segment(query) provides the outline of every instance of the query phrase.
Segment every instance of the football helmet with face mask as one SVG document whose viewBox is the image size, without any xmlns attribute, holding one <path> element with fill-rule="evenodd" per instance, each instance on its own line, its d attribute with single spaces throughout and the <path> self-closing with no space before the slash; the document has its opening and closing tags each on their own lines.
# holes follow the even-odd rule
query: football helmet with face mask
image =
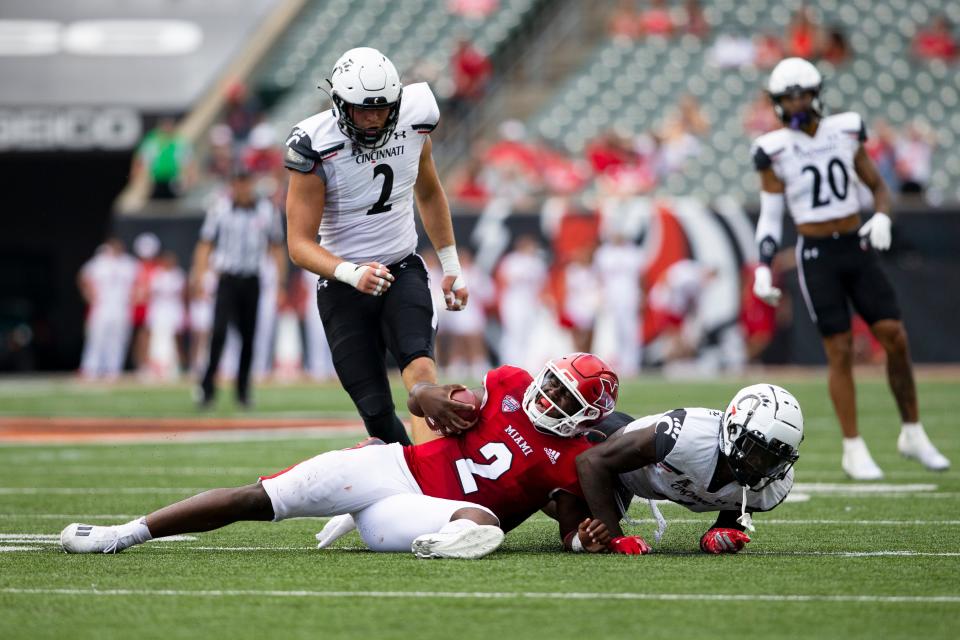
<svg viewBox="0 0 960 640">
<path fill-rule="evenodd" d="M 771 73 L 768 83 L 767 90 L 773 103 L 776 114 L 783 123 L 794 129 L 798 129 L 815 117 L 822 117 L 822 104 L 819 96 L 822 86 L 823 79 L 821 74 L 813 64 L 803 58 L 791 57 L 783 60 L 776 65 Z M 812 98 L 810 109 L 797 113 L 788 113 L 784 108 L 781 101 L 785 97 L 811 92 Z"/>
<path fill-rule="evenodd" d="M 336 62 L 328 82 L 331 88 L 330 94 L 335 107 L 339 127 L 343 133 L 359 146 L 372 149 L 380 147 L 388 142 L 398 122 L 402 92 L 402 86 L 398 72 L 392 62 L 378 50 L 366 46 L 347 50 Z M 350 112 L 361 109 L 385 109 L 390 109 L 383 127 L 366 129 L 355 122 Z"/>
<path fill-rule="evenodd" d="M 619 377 L 605 362 L 595 355 L 587 353 L 573 353 L 547 362 L 525 391 L 522 406 L 525 413 L 538 430 L 563 437 L 571 437 L 577 434 L 579 429 L 590 425 L 610 414 L 615 408 L 619 387 Z"/>
<path fill-rule="evenodd" d="M 738 483 L 755 491 L 761 490 L 771 482 L 783 478 L 799 457 L 798 448 L 803 438 L 803 416 L 798 402 L 793 395 L 781 387 L 768 384 L 756 384 L 741 389 L 730 402 L 722 418 L 719 438 L 721 449 L 726 456 Z"/>
</svg>

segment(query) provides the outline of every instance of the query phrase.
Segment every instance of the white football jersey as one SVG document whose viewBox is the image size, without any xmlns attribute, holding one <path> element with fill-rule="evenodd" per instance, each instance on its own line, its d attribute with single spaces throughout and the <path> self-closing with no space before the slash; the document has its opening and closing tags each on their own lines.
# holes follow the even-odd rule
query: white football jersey
<svg viewBox="0 0 960 640">
<path fill-rule="evenodd" d="M 742 486 L 735 482 L 731 482 L 712 493 L 707 491 L 719 458 L 719 434 L 722 412 L 703 408 L 686 408 L 637 419 L 623 428 L 624 433 L 657 424 L 657 452 L 669 451 L 661 461 L 627 473 L 620 474 L 621 483 L 635 495 L 645 499 L 668 500 L 685 506 L 692 511 L 699 512 L 730 510 L 739 510 L 742 496 Z M 786 497 L 793 485 L 794 472 L 792 467 L 783 479 L 774 481 L 759 492 L 747 489 L 747 508 L 752 511 L 768 511 L 781 503 Z"/>
<path fill-rule="evenodd" d="M 859 189 L 860 182 L 854 167 L 854 157 L 859 147 L 866 139 L 866 130 L 861 116 L 853 111 L 822 117 L 814 136 L 785 127 L 762 135 L 754 143 L 752 153 L 756 169 L 761 170 L 769 167 L 785 185 L 785 198 L 790 212 L 796 224 L 821 222 L 846 217 L 860 210 Z"/>
<path fill-rule="evenodd" d="M 413 190 L 418 174 L 420 155 L 427 136 L 439 122 L 439 107 L 427 83 L 416 83 L 403 88 L 398 123 L 390 141 L 381 147 L 373 150 L 356 145 L 340 130 L 334 109 L 319 113 L 297 124 L 286 143 L 285 165 L 292 170 L 319 175 L 326 181 L 326 198 L 319 232 L 321 246 L 338 256 L 354 263 L 378 262 L 390 265 L 413 253 L 418 245 L 414 217 Z"/>
</svg>

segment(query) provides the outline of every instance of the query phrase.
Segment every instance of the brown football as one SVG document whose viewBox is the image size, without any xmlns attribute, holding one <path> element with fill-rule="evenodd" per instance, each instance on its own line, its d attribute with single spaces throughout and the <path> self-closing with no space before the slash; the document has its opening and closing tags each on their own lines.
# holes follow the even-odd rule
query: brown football
<svg viewBox="0 0 960 640">
<path fill-rule="evenodd" d="M 457 389 L 451 395 L 451 399 L 463 403 L 473 405 L 473 410 L 466 410 L 462 412 L 458 412 L 461 417 L 471 422 L 477 418 L 480 409 L 481 401 L 470 389 Z"/>
</svg>

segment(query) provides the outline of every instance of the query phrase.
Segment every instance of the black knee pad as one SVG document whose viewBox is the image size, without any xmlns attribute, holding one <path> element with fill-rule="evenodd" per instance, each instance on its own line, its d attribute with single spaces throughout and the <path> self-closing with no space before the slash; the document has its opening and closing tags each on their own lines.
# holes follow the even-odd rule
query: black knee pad
<svg viewBox="0 0 960 640">
<path fill-rule="evenodd" d="M 387 443 L 397 442 L 404 445 L 412 444 L 407 434 L 403 424 L 397 416 L 391 397 L 387 395 L 372 395 L 361 399 L 357 402 L 357 406 L 369 435 L 381 439 Z"/>
</svg>

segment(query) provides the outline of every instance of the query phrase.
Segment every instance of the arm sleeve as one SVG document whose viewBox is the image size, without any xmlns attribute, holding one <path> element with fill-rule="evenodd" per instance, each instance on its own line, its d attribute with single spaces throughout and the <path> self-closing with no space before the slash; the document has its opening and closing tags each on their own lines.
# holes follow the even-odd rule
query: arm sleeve
<svg viewBox="0 0 960 640">
<path fill-rule="evenodd" d="M 761 263 L 769 266 L 780 245 L 782 234 L 784 207 L 784 195 L 780 193 L 761 192 L 761 208 L 757 226 L 755 239 L 758 245 L 759 259 Z"/>
<path fill-rule="evenodd" d="M 686 410 L 682 409 L 676 409 L 662 415 L 655 427 L 655 436 L 656 462 L 662 462 L 669 454 L 673 449 L 678 438 L 687 414 Z"/>
<path fill-rule="evenodd" d="M 591 427 L 587 435 L 588 442 L 596 443 L 603 442 L 621 428 L 634 421 L 634 418 L 623 412 L 615 411 Z"/>
</svg>

